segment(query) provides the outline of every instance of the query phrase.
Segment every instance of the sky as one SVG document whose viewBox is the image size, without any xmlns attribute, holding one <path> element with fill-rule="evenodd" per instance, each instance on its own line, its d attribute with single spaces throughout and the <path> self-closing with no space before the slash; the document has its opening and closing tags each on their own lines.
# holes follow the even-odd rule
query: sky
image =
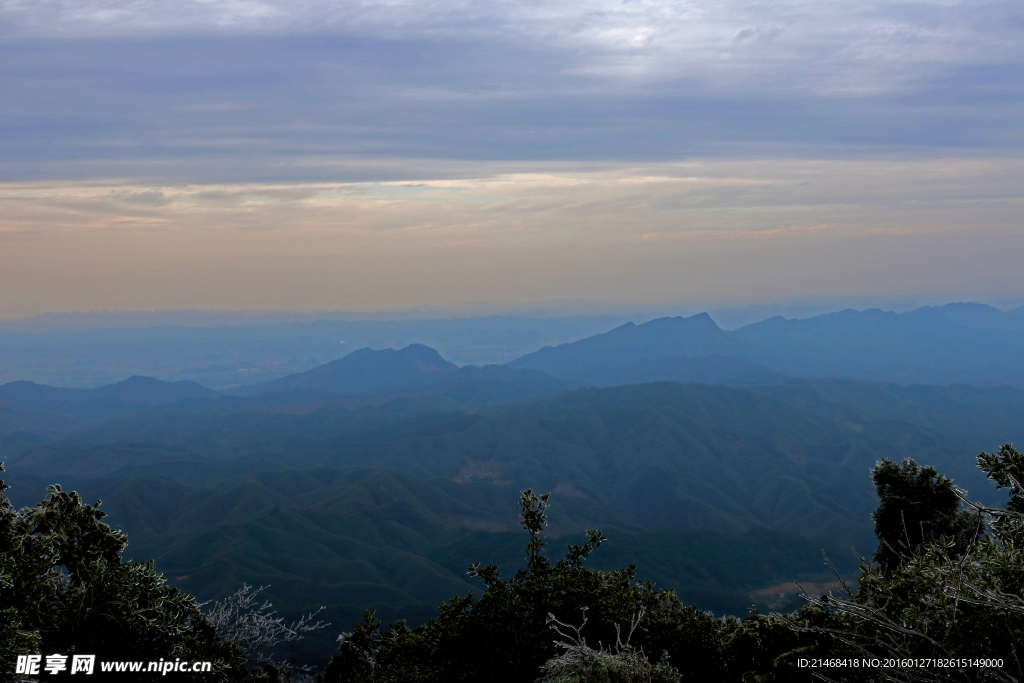
<svg viewBox="0 0 1024 683">
<path fill-rule="evenodd" d="M 501 1 L 0 0 L 0 319 L 53 311 L 169 309 L 391 310 L 482 302 L 504 307 L 583 298 L 641 306 L 815 297 L 886 296 L 973 298 L 1024 296 L 1024 14 L 1020 1 L 971 2 L 669 0 Z"/>
</svg>

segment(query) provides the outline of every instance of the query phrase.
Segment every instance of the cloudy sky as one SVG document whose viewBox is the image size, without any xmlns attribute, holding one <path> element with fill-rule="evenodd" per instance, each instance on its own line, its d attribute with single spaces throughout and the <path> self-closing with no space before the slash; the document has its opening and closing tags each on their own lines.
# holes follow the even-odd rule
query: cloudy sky
<svg viewBox="0 0 1024 683">
<path fill-rule="evenodd" d="M 371 310 L 481 302 L 514 305 L 582 297 L 642 305 L 822 296 L 890 295 L 971 297 L 1024 295 L 1024 10 L 1019 1 L 688 0 L 497 1 L 413 0 L 0 0 L 0 318 L 48 311 L 206 307 Z"/>
</svg>

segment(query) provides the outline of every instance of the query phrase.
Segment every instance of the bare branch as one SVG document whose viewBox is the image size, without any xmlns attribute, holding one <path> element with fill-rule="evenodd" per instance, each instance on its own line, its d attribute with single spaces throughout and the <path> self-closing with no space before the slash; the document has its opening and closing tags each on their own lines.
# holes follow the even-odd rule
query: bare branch
<svg viewBox="0 0 1024 683">
<path fill-rule="evenodd" d="M 324 628 L 330 624 L 312 620 L 326 608 L 322 607 L 290 624 L 285 624 L 283 617 L 276 616 L 269 601 L 257 602 L 259 596 L 268 586 L 256 588 L 244 584 L 236 593 L 220 601 L 215 602 L 205 614 L 208 621 L 216 628 L 219 635 L 231 641 L 240 648 L 251 662 L 260 663 L 272 661 L 269 657 L 257 651 L 282 643 L 300 639 L 307 633 Z"/>
</svg>

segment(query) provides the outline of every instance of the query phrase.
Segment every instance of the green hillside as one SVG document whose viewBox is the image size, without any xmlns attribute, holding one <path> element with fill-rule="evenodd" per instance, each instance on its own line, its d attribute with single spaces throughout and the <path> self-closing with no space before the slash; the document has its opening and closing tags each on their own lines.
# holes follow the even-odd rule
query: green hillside
<svg viewBox="0 0 1024 683">
<path fill-rule="evenodd" d="M 483 483 L 457 484 L 447 480 L 418 480 L 388 469 L 362 467 L 345 470 L 330 469 L 257 471 L 231 485 L 200 486 L 165 477 L 76 481 L 68 483 L 88 499 L 102 498 L 111 523 L 120 524 L 130 537 L 126 558 L 154 560 L 170 581 L 204 600 L 223 597 L 243 584 L 271 586 L 265 593 L 284 614 L 299 614 L 327 604 L 326 618 L 341 628 L 360 619 L 365 609 L 374 608 L 383 616 L 421 621 L 449 597 L 479 590 L 481 585 L 465 576 L 469 563 L 494 561 L 509 571 L 522 564 L 523 533 L 516 528 L 516 487 Z M 685 600 L 722 613 L 743 613 L 750 604 L 752 590 L 796 579 L 827 580 L 818 542 L 764 528 L 754 528 L 743 534 L 676 529 L 642 533 L 608 530 L 611 539 L 603 548 L 599 562 L 609 567 L 637 563 L 644 576 L 665 587 L 675 587 Z M 333 648 L 334 630 L 304 642 L 302 648 L 327 652 Z M 846 548 L 827 542 L 828 553 L 850 572 L 856 566 Z M 577 543 L 582 534 L 572 534 L 553 541 L 551 553 L 559 553 L 563 543 Z M 565 519 L 565 496 L 554 495 L 552 512 Z"/>
<path fill-rule="evenodd" d="M 423 619 L 446 598 L 480 588 L 464 574 L 470 562 L 517 566 L 523 541 L 515 506 L 522 489 L 553 491 L 549 532 L 558 544 L 579 543 L 584 529 L 601 528 L 611 539 L 599 557 L 608 567 L 637 561 L 642 576 L 678 590 L 684 600 L 721 613 L 741 613 L 751 603 L 750 592 L 796 579 L 818 581 L 828 579 L 820 549 L 851 571 L 856 564 L 850 546 L 868 554 L 875 545 L 869 516 L 878 501 L 866 472 L 879 457 L 908 457 L 934 464 L 979 495 L 989 490 L 974 467 L 973 455 L 995 441 L 1012 441 L 1024 424 L 1024 391 L 960 387 L 901 387 L 832 380 L 753 389 L 667 383 L 579 389 L 546 399 L 472 408 L 405 396 L 377 403 L 251 399 L 229 399 L 183 404 L 72 432 L 69 438 L 8 455 L 12 500 L 23 506 L 41 498 L 45 485 L 57 481 L 91 499 L 102 498 L 111 522 L 123 526 L 132 541 L 125 554 L 135 559 L 154 559 L 170 580 L 204 599 L 223 597 L 244 583 L 273 586 L 266 593 L 283 613 L 294 614 L 324 604 L 340 631 L 371 606 L 387 618 Z M 312 643 L 311 648 L 331 649 L 331 643 Z"/>
</svg>

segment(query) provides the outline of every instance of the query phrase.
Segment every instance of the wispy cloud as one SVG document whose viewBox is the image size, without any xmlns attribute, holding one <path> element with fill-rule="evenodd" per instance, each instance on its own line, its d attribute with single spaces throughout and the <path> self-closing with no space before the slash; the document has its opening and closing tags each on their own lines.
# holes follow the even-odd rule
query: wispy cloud
<svg viewBox="0 0 1024 683">
<path fill-rule="evenodd" d="M 849 293 L 1022 289 L 1024 283 L 1012 256 L 1024 250 L 1019 222 L 1024 151 L 1024 17 L 1017 0 L 829 0 L 594 0 L 585 4 L 568 0 L 360 0 L 0 0 L 0 311 L 109 307 L 198 306 L 369 308 L 484 300 L 512 303 L 594 297 L 627 301 L 674 301 L 689 295 Z"/>
<path fill-rule="evenodd" d="M 420 177 L 406 181 L 339 183 L 228 183 L 201 185 L 144 185 L 129 183 L 5 183 L 0 193 L 0 314 L 81 307 L 138 308 L 163 307 L 332 307 L 359 309 L 486 300 L 512 305 L 583 296 L 628 302 L 669 302 L 693 296 L 726 298 L 754 290 L 765 296 L 798 294 L 813 281 L 819 294 L 947 291 L 951 276 L 988 291 L 1024 286 L 1015 258 L 1024 244 L 1019 224 L 1024 195 L 1017 180 L 1024 172 L 1024 162 L 994 159 L 922 161 L 840 161 L 746 160 L 610 166 L 591 172 L 541 164 L 512 173 L 459 177 L 458 165 L 441 178 Z"/>
</svg>

